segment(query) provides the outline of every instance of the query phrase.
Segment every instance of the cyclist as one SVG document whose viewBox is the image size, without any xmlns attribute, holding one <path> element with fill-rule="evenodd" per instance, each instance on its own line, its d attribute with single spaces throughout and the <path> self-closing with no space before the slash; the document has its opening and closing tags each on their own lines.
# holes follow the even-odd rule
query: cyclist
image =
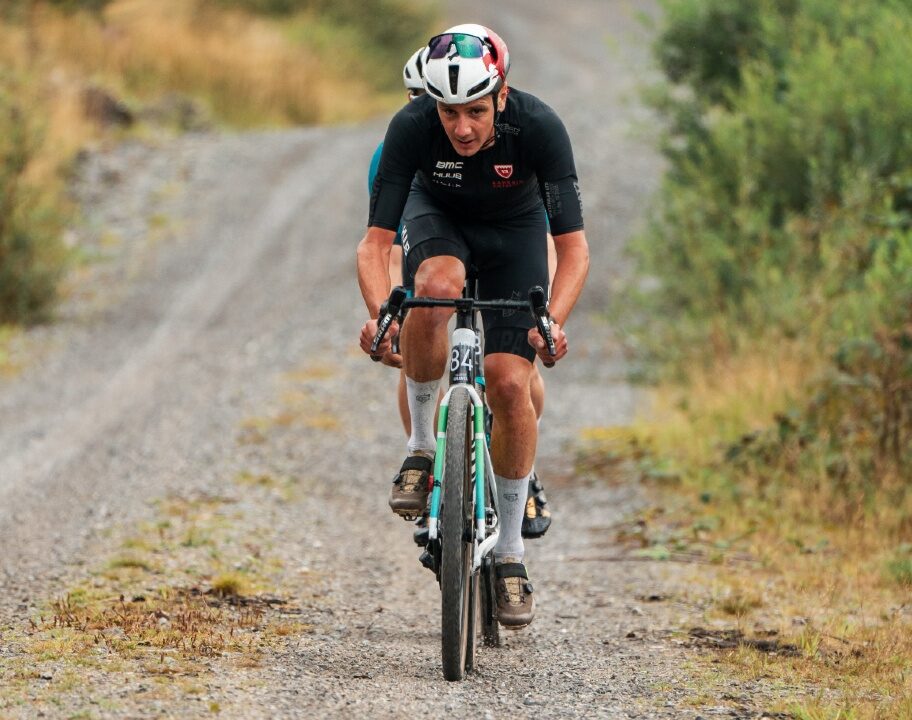
<svg viewBox="0 0 912 720">
<path fill-rule="evenodd" d="M 522 524 L 522 537 L 530 539 L 542 537 L 551 525 L 551 514 L 542 483 L 533 467 Z M 403 67 L 403 82 L 407 91 L 407 99 L 411 101 L 425 94 L 423 77 L 424 57 L 427 47 L 423 46 L 413 53 Z M 391 285 L 400 285 L 413 292 L 413 278 L 403 274 L 401 233 L 397 230 L 389 258 L 389 275 Z M 403 370 L 399 375 L 397 394 L 398 411 L 407 436 L 411 434 L 411 422 L 408 405 L 405 375 Z M 536 365 L 533 369 L 531 384 L 532 398 L 537 417 L 540 421 L 544 404 L 544 382 Z M 383 144 L 381 140 L 371 159 L 368 176 L 368 192 L 373 187 L 382 154 Z M 391 351 L 383 355 L 382 362 L 390 367 L 402 368 L 401 356 Z M 548 252 L 549 280 L 552 276 L 555 263 L 553 241 L 549 231 L 547 236 Z"/>
<path fill-rule="evenodd" d="M 425 94 L 423 82 L 423 54 L 427 49 L 424 45 L 411 55 L 403 68 L 403 80 L 409 101 Z M 401 233 L 397 230 L 389 260 L 389 275 L 391 286 L 401 285 L 411 292 L 413 288 L 412 278 L 403 275 Z M 400 374 L 397 395 L 399 412 L 406 434 L 410 434 L 411 430 L 406 391 L 405 375 L 403 371 Z M 370 192 L 375 180 L 379 166 L 384 142 L 381 141 L 372 156 L 368 174 L 368 192 Z M 392 367 L 402 368 L 401 356 L 389 351 L 382 358 L 383 363 Z"/>
<path fill-rule="evenodd" d="M 419 296 L 459 297 L 470 265 L 478 269 L 480 297 L 523 297 L 532 285 L 548 286 L 545 207 L 555 242 L 557 263 L 550 306 L 557 355 L 550 357 L 528 314 L 484 312 L 487 398 L 494 414 L 491 449 L 500 509 L 500 535 L 495 550 L 498 619 L 504 626 L 521 627 L 533 621 L 535 604 L 523 557 L 521 525 L 537 440 L 536 418 L 530 390 L 534 357 L 559 362 L 569 349 L 563 326 L 579 296 L 588 270 L 588 248 L 583 227 L 582 208 L 570 140 L 555 111 L 530 94 L 508 88 L 509 49 L 496 33 L 478 24 L 458 25 L 429 40 L 424 81 L 427 94 L 402 108 L 389 124 L 377 178 L 372 190 L 367 232 L 358 247 L 359 283 L 370 317 L 361 330 L 360 347 L 367 353 L 377 329 L 377 313 L 389 290 L 388 256 L 401 217 L 404 260 Z M 448 356 L 446 324 L 451 311 L 425 307 L 409 311 L 401 341 L 412 425 L 407 457 L 392 488 L 390 504 L 394 511 L 414 513 L 424 507 L 434 451 L 434 404 Z"/>
</svg>

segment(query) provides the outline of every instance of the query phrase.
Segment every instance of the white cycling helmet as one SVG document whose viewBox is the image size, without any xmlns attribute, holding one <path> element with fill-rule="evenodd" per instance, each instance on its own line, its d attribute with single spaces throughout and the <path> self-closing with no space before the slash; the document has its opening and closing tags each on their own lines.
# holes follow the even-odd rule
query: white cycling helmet
<svg viewBox="0 0 912 720">
<path fill-rule="evenodd" d="M 406 89 L 410 91 L 419 91 L 424 92 L 425 88 L 423 79 L 424 57 L 427 51 L 427 47 L 423 46 L 414 52 L 406 63 L 403 69 L 403 79 Z"/>
<path fill-rule="evenodd" d="M 424 70 L 425 89 L 435 99 L 448 104 L 464 104 L 489 94 L 496 93 L 503 85 L 509 69 L 509 52 L 503 40 L 489 28 L 475 24 L 462 24 L 450 28 L 443 33 L 432 38 L 428 44 Z"/>
</svg>

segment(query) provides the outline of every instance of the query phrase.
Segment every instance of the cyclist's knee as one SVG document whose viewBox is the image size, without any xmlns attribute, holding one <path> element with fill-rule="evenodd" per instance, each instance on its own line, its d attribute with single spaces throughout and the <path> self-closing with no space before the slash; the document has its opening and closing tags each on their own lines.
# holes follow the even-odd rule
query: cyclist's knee
<svg viewBox="0 0 912 720">
<path fill-rule="evenodd" d="M 415 291 L 418 296 L 446 298 L 453 298 L 461 296 L 465 281 L 465 271 L 461 261 L 457 258 L 448 256 L 431 257 L 422 262 L 415 275 Z"/>
<path fill-rule="evenodd" d="M 527 407 L 531 401 L 530 383 L 531 365 L 528 361 L 521 357 L 504 353 L 496 353 L 485 357 L 485 378 L 487 398 L 496 416 L 499 407 L 501 411 Z"/>
</svg>

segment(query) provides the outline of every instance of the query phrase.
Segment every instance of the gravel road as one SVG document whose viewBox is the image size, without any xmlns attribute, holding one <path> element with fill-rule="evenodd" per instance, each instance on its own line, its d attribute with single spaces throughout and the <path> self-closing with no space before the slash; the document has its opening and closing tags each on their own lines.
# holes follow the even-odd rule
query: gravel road
<svg viewBox="0 0 912 720">
<path fill-rule="evenodd" d="M 610 544 L 610 528 L 637 506 L 635 487 L 580 482 L 564 452 L 584 428 L 628 422 L 637 403 L 602 315 L 624 270 L 623 249 L 657 183 L 662 164 L 652 148 L 649 114 L 637 103 L 637 86 L 649 77 L 648 36 L 636 16 L 656 10 L 647 0 L 507 0 L 495 4 L 470 0 L 453 20 L 489 23 L 511 44 L 514 85 L 540 96 L 562 114 L 574 142 L 593 257 L 589 285 L 569 328 L 573 356 L 545 376 L 549 387 L 539 462 L 555 511 L 554 526 L 545 539 L 527 544 L 540 613 L 531 630 L 509 635 L 505 649 L 481 651 L 478 672 L 462 684 L 444 684 L 439 674 L 438 593 L 430 575 L 418 565 L 409 527 L 385 508 L 388 480 L 401 459 L 402 439 L 395 413 L 393 373 L 367 361 L 355 346 L 364 314 L 354 273 L 354 250 L 366 217 L 365 166 L 386 124 L 239 135 L 197 135 L 157 145 L 131 143 L 87 156 L 74 191 L 87 212 L 78 240 L 97 260 L 74 285 L 57 325 L 34 331 L 24 342 L 25 371 L 0 385 L 0 615 L 13 623 L 109 552 L 109 528 L 126 528 L 149 518 L 151 501 L 171 494 L 226 493 L 226 479 L 251 469 L 302 477 L 309 492 L 280 511 L 262 506 L 281 545 L 288 594 L 320 598 L 301 603 L 312 630 L 243 674 L 224 667 L 201 682 L 226 717 L 409 717 L 421 714 L 492 717 L 692 717 L 714 711 L 689 707 L 684 651 L 667 636 L 683 606 L 641 601 L 679 582 L 666 565 L 598 561 Z M 238 443 L 239 430 L 248 418 L 275 415 L 295 371 L 323 421 L 280 428 L 258 444 Z M 199 702 L 145 704 L 131 692 L 136 680 L 121 684 L 116 705 L 92 703 L 92 717 L 207 715 Z M 76 690 L 61 714 L 80 709 Z M 732 717 L 731 703 L 715 711 Z"/>
</svg>

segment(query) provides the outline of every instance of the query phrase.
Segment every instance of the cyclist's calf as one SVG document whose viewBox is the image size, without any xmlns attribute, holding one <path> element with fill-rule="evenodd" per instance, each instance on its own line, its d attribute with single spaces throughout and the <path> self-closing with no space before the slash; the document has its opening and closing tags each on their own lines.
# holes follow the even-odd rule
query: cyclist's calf
<svg viewBox="0 0 912 720">
<path fill-rule="evenodd" d="M 519 478 L 528 475 L 533 465 L 537 440 L 537 423 L 530 390 L 530 381 L 533 367 L 525 358 L 507 353 L 493 353 L 485 358 L 486 395 L 494 417 L 491 452 L 495 472 L 502 477 Z"/>
</svg>

